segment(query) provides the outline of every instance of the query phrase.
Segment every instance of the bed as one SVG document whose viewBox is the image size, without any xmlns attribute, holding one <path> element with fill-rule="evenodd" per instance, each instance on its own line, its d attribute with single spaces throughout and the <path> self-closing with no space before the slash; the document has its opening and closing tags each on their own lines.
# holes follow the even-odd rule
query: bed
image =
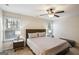
<svg viewBox="0 0 79 59">
<path fill-rule="evenodd" d="M 60 55 L 64 54 L 69 51 L 69 43 L 67 41 L 56 38 L 48 37 L 40 37 L 32 38 L 28 38 L 28 33 L 32 33 L 41 32 L 46 32 L 46 30 L 44 29 L 26 29 L 26 40 L 27 44 L 26 44 L 30 49 L 33 53 L 33 54 L 40 55 Z"/>
</svg>

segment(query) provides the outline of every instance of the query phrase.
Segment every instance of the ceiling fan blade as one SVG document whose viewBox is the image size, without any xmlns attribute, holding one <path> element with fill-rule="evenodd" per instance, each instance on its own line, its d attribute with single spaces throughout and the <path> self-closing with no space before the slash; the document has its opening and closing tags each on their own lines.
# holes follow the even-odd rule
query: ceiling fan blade
<svg viewBox="0 0 79 59">
<path fill-rule="evenodd" d="M 59 17 L 61 16 L 55 15 L 53 16 Z"/>
<path fill-rule="evenodd" d="M 40 16 L 49 15 L 47 14 L 41 14 Z"/>
<path fill-rule="evenodd" d="M 64 11 L 56 11 L 58 12 L 54 12 L 57 13 L 64 13 Z"/>
</svg>

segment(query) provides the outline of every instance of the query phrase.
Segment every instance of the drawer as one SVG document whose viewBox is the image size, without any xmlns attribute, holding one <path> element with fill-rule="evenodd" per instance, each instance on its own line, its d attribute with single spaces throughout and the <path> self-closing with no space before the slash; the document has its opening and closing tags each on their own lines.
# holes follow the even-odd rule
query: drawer
<svg viewBox="0 0 79 59">
<path fill-rule="evenodd" d="M 22 47 L 24 47 L 24 41 L 20 42 L 15 42 L 13 43 L 13 47 L 14 49 Z"/>
</svg>

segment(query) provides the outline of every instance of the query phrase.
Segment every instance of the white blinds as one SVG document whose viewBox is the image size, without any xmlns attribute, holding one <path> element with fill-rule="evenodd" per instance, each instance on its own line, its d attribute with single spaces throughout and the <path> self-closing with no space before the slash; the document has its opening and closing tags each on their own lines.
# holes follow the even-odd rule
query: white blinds
<svg viewBox="0 0 79 59">
<path fill-rule="evenodd" d="M 16 38 L 15 31 L 20 30 L 20 22 L 21 18 L 18 14 L 18 16 L 14 15 L 4 15 L 4 40 L 12 40 Z"/>
</svg>

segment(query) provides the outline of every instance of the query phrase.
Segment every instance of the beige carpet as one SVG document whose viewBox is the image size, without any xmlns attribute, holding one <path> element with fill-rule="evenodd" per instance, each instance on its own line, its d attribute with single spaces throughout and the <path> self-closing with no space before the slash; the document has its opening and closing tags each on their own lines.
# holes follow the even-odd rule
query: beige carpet
<svg viewBox="0 0 79 59">
<path fill-rule="evenodd" d="M 4 51 L 9 54 L 7 55 L 33 55 L 33 54 L 28 47 L 26 47 L 23 49 L 16 50 L 16 52 L 13 51 L 15 50 L 10 50 Z M 65 55 L 79 55 L 79 48 L 70 48 L 70 51 Z"/>
</svg>

